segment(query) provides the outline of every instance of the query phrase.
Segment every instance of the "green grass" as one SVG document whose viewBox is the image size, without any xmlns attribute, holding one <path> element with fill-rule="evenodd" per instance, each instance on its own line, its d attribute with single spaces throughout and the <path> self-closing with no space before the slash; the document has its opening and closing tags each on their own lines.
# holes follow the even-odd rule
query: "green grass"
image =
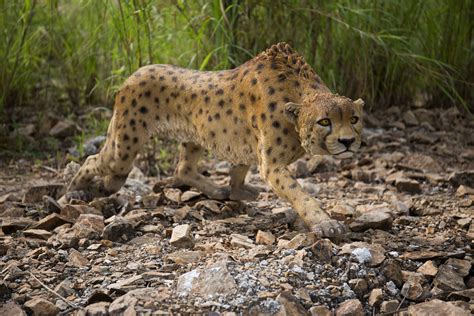
<svg viewBox="0 0 474 316">
<path fill-rule="evenodd" d="M 38 112 L 54 112 L 66 116 L 80 113 L 85 106 L 111 106 L 114 93 L 122 81 L 141 65 L 152 63 L 170 63 L 198 69 L 223 69 L 237 66 L 276 42 L 287 41 L 304 56 L 333 91 L 355 98 L 363 97 L 372 108 L 384 108 L 393 105 L 412 105 L 422 94 L 431 104 L 447 107 L 453 104 L 470 108 L 473 101 L 474 63 L 473 23 L 474 0 L 388 0 L 382 1 L 360 0 L 319 0 L 315 1 L 293 0 L 282 1 L 264 0 L 257 1 L 215 0 L 180 1 L 164 0 L 32 0 L 16 1 L 0 0 L 0 29 L 3 37 L 0 43 L 0 121 L 5 123 L 0 133 L 7 133 L 15 123 L 30 115 L 32 108 Z"/>
</svg>

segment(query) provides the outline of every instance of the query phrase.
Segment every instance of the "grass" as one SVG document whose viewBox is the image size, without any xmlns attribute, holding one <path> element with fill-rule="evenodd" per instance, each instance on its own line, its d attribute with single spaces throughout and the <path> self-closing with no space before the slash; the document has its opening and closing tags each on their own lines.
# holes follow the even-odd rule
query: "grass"
<svg viewBox="0 0 474 316">
<path fill-rule="evenodd" d="M 10 134 L 15 124 L 50 113 L 58 113 L 63 117 L 80 115 L 90 106 L 112 106 L 113 94 L 124 79 L 140 66 L 152 63 L 168 63 L 205 70 L 223 69 L 237 66 L 276 42 L 287 41 L 304 56 L 333 91 L 354 98 L 362 97 L 372 109 L 381 109 L 394 105 L 411 106 L 421 95 L 431 104 L 444 107 L 456 105 L 472 110 L 474 65 L 473 20 L 474 2 L 469 0 L 389 0 L 381 1 L 359 0 L 316 0 L 257 1 L 215 0 L 180 1 L 164 0 L 32 0 L 16 1 L 0 0 L 0 27 L 3 39 L 0 44 L 0 137 Z"/>
</svg>

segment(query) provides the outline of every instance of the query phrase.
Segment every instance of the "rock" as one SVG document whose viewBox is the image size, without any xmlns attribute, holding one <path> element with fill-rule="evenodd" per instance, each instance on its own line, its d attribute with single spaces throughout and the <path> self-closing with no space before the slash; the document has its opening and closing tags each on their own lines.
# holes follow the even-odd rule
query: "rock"
<svg viewBox="0 0 474 316">
<path fill-rule="evenodd" d="M 275 241 L 276 239 L 274 235 L 270 232 L 263 231 L 259 230 L 257 233 L 256 238 L 256 243 L 259 244 L 268 245 L 272 245 Z"/>
<path fill-rule="evenodd" d="M 187 202 L 197 197 L 202 195 L 202 193 L 194 191 L 186 191 L 182 193 L 181 198 L 181 202 Z"/>
<path fill-rule="evenodd" d="M 348 217 L 352 217 L 355 215 L 355 211 L 354 207 L 344 203 L 338 203 L 334 208 L 330 210 L 331 214 L 337 216 L 339 216 L 343 218 Z"/>
<path fill-rule="evenodd" d="M 24 233 L 25 237 L 29 237 L 34 238 L 46 240 L 53 235 L 52 234 L 52 233 L 42 229 L 28 229 L 23 232 L 23 235 Z"/>
<path fill-rule="evenodd" d="M 337 309 L 335 315 L 338 316 L 363 316 L 364 312 L 363 307 L 361 303 L 358 299 L 351 299 L 343 302 Z"/>
<path fill-rule="evenodd" d="M 388 301 L 384 301 L 381 303 L 380 310 L 381 313 L 394 313 L 397 311 L 399 304 L 398 300 L 390 300 Z"/>
<path fill-rule="evenodd" d="M 415 126 L 419 125 L 419 122 L 415 115 L 412 111 L 409 110 L 403 113 L 403 119 L 404 123 L 408 126 Z"/>
<path fill-rule="evenodd" d="M 104 228 L 102 236 L 104 240 L 105 239 L 113 241 L 118 241 L 123 237 L 121 236 L 126 236 L 127 239 L 132 237 L 134 233 L 133 226 L 127 218 L 120 217 L 116 217 L 113 221 Z"/>
<path fill-rule="evenodd" d="M 44 196 L 42 197 L 43 205 L 44 209 L 49 213 L 60 213 L 60 212 L 62 208 L 61 206 L 56 200 L 49 196 Z"/>
<path fill-rule="evenodd" d="M 45 185 L 37 185 L 29 187 L 25 193 L 23 197 L 23 203 L 35 203 L 42 202 L 43 196 L 48 196 L 53 197 L 55 200 L 65 193 L 65 185 L 61 184 L 47 184 Z"/>
<path fill-rule="evenodd" d="M 26 314 L 22 309 L 20 306 L 13 302 L 7 302 L 9 303 L 1 304 L 0 305 L 0 315 L 11 316 L 26 316 Z"/>
<path fill-rule="evenodd" d="M 74 294 L 75 292 L 73 289 L 74 285 L 70 280 L 66 279 L 64 280 L 54 288 L 54 291 L 58 293 L 60 295 L 64 297 L 68 297 L 70 295 Z"/>
<path fill-rule="evenodd" d="M 378 288 L 372 290 L 369 296 L 368 302 L 370 306 L 378 306 L 381 302 L 383 298 L 383 294 L 382 289 Z"/>
<path fill-rule="evenodd" d="M 432 133 L 428 133 L 424 131 L 415 131 L 411 133 L 410 132 L 409 138 L 411 142 L 423 144 L 432 144 L 436 143 L 439 138 L 439 137 L 435 135 Z"/>
<path fill-rule="evenodd" d="M 95 208 L 88 205 L 78 205 L 66 204 L 62 209 L 60 213 L 60 215 L 72 222 L 79 218 L 80 214 L 91 214 L 98 215 L 102 216 L 103 215 L 101 211 Z"/>
<path fill-rule="evenodd" d="M 300 233 L 295 236 L 287 243 L 286 243 L 284 247 L 289 249 L 293 249 L 296 250 L 304 246 L 311 244 L 311 240 L 308 239 L 311 238 L 309 235 Z M 313 240 L 314 242 L 314 237 Z"/>
<path fill-rule="evenodd" d="M 103 216 L 91 214 L 81 214 L 78 218 L 76 222 L 71 229 L 74 233 L 75 237 L 79 239 L 83 238 L 90 239 L 98 239 L 102 233 L 104 226 Z"/>
<path fill-rule="evenodd" d="M 174 188 L 165 188 L 163 191 L 164 195 L 167 199 L 176 203 L 180 203 L 181 201 L 181 195 L 182 193 L 180 189 Z"/>
<path fill-rule="evenodd" d="M 179 225 L 174 228 L 172 232 L 172 235 L 170 240 L 170 244 L 173 246 L 180 248 L 192 248 L 194 245 L 194 240 L 191 234 L 191 226 L 187 224 L 182 224 L 184 225 Z"/>
<path fill-rule="evenodd" d="M 87 316 L 99 316 L 108 315 L 108 309 L 111 303 L 109 302 L 97 302 L 86 306 L 84 310 Z"/>
<path fill-rule="evenodd" d="M 457 190 L 456 193 L 456 195 L 462 197 L 466 195 L 474 195 L 474 188 L 469 187 L 464 185 L 460 185 Z"/>
<path fill-rule="evenodd" d="M 419 279 L 415 277 L 410 277 L 403 285 L 402 289 L 401 290 L 401 294 L 410 300 L 416 301 L 422 298 L 422 297 L 424 290 L 422 285 L 420 279 Z"/>
<path fill-rule="evenodd" d="M 280 303 L 280 309 L 278 313 L 275 315 L 284 316 L 291 316 L 296 315 L 294 316 L 303 315 L 307 315 L 306 309 L 305 309 L 296 297 L 291 294 L 291 292 L 285 291 L 284 291 L 277 296 L 276 301 Z"/>
<path fill-rule="evenodd" d="M 166 300 L 169 296 L 168 290 L 163 288 L 141 288 L 132 290 L 114 300 L 109 306 L 108 311 L 108 315 L 114 316 L 119 315 L 124 315 L 131 316 L 151 313 L 160 309 L 162 304 L 158 303 Z M 146 307 L 146 313 L 144 310 Z M 162 314 L 161 312 L 156 314 Z"/>
<path fill-rule="evenodd" d="M 382 263 L 385 259 L 385 249 L 381 245 L 377 244 L 370 244 L 363 242 L 355 242 L 343 245 L 338 255 L 347 254 L 351 254 L 355 256 L 360 263 L 367 263 L 370 267 L 377 266 Z"/>
<path fill-rule="evenodd" d="M 464 282 L 463 278 L 468 275 L 471 267 L 471 263 L 467 260 L 456 259 L 451 257 L 447 262 L 440 266 L 438 273 L 434 281 L 434 286 L 442 290 L 447 291 L 458 291 L 466 289 L 466 286 Z"/>
<path fill-rule="evenodd" d="M 231 245 L 237 247 L 241 247 L 250 249 L 255 247 L 255 245 L 251 239 L 250 239 L 246 236 L 239 234 L 231 234 Z"/>
<path fill-rule="evenodd" d="M 107 288 L 110 290 L 122 291 L 126 291 L 132 288 L 136 288 L 137 287 L 137 283 L 143 283 L 143 276 L 141 275 L 133 275 L 133 276 L 123 279 L 120 280 L 114 283 L 108 285 Z"/>
<path fill-rule="evenodd" d="M 180 296 L 186 296 L 189 294 L 193 294 L 201 296 L 204 298 L 209 299 L 215 298 L 219 295 L 227 295 L 235 293 L 237 290 L 237 286 L 232 276 L 229 272 L 225 261 L 221 261 L 205 268 L 193 270 L 182 275 L 178 278 L 177 285 L 177 291 Z"/>
<path fill-rule="evenodd" d="M 407 260 L 420 261 L 433 260 L 438 258 L 442 258 L 447 256 L 447 253 L 442 251 L 421 250 L 421 251 L 406 252 L 399 257 L 402 259 Z"/>
<path fill-rule="evenodd" d="M 332 314 L 330 310 L 327 307 L 323 306 L 314 306 L 309 309 L 310 316 L 332 316 Z"/>
<path fill-rule="evenodd" d="M 450 303 L 446 302 L 436 299 L 435 299 L 428 302 L 412 305 L 408 307 L 408 315 L 413 316 L 430 316 L 434 315 L 453 316 L 466 316 L 470 315 L 470 312 L 465 310 Z"/>
<path fill-rule="evenodd" d="M 399 262 L 395 260 L 391 259 L 385 262 L 382 268 L 382 272 L 385 277 L 389 280 L 393 281 L 398 288 L 400 288 L 403 284 L 403 278 L 401 266 Z"/>
<path fill-rule="evenodd" d="M 421 187 L 420 183 L 415 180 L 403 178 L 397 178 L 395 182 L 395 185 L 398 190 L 414 194 L 421 193 Z"/>
<path fill-rule="evenodd" d="M 438 269 L 433 262 L 434 261 L 428 260 L 430 261 L 427 261 L 417 269 L 417 272 L 430 277 L 435 277 L 438 272 Z"/>
<path fill-rule="evenodd" d="M 354 293 L 360 297 L 362 297 L 367 293 L 368 289 L 368 285 L 366 280 L 364 279 L 352 279 L 348 281 L 349 285 L 354 292 Z"/>
<path fill-rule="evenodd" d="M 205 253 L 202 251 L 195 251 L 181 250 L 169 254 L 166 258 L 171 261 L 172 261 L 177 264 L 187 264 L 194 263 L 198 262 L 201 258 L 205 256 Z"/>
<path fill-rule="evenodd" d="M 457 186 L 464 185 L 470 187 L 474 187 L 474 170 L 465 170 L 461 171 L 455 172 L 450 175 L 448 179 L 450 183 L 457 187 Z"/>
<path fill-rule="evenodd" d="M 323 262 L 328 263 L 332 262 L 332 257 L 334 256 L 335 252 L 335 247 L 333 243 L 329 240 L 327 239 L 323 239 L 316 241 L 312 246 L 311 244 L 310 250 L 317 259 Z"/>
<path fill-rule="evenodd" d="M 80 252 L 73 248 L 71 248 L 69 253 L 68 260 L 71 264 L 77 267 L 84 267 L 89 265 L 89 260 L 83 256 Z"/>
<path fill-rule="evenodd" d="M 367 212 L 356 218 L 354 220 L 349 226 L 352 231 L 356 231 L 358 232 L 366 230 L 370 228 L 374 229 L 378 229 L 389 230 L 392 225 L 393 219 L 388 208 L 381 208 L 371 211 Z"/>
<path fill-rule="evenodd" d="M 65 121 L 60 121 L 50 129 L 49 134 L 50 136 L 60 138 L 65 138 L 74 135 L 79 129 L 75 123 L 69 120 L 63 120 Z"/>
<path fill-rule="evenodd" d="M 22 230 L 33 225 L 34 221 L 28 218 L 24 217 L 20 217 L 16 218 L 12 217 L 4 217 L 0 218 L 0 227 L 4 234 L 11 234 L 19 230 Z"/>
<path fill-rule="evenodd" d="M 51 213 L 53 214 L 48 215 L 36 223 L 33 227 L 36 229 L 51 231 L 58 227 L 67 223 L 73 223 L 69 219 L 63 216 L 56 213 Z"/>
<path fill-rule="evenodd" d="M 59 309 L 52 303 L 42 298 L 34 298 L 30 300 L 26 302 L 25 301 L 24 307 L 30 310 L 33 315 L 44 316 L 50 315 L 53 316 L 58 314 L 59 313 Z"/>
</svg>

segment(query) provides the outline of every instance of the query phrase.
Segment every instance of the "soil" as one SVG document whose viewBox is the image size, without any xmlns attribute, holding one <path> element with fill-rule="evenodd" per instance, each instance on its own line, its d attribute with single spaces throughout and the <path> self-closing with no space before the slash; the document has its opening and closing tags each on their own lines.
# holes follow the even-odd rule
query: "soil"
<svg viewBox="0 0 474 316">
<path fill-rule="evenodd" d="M 473 240 L 474 236 L 474 120 L 453 107 L 446 110 L 418 108 L 408 110 L 392 107 L 388 111 L 367 115 L 362 149 L 353 159 L 335 160 L 330 157 L 306 157 L 289 166 L 302 186 L 319 200 L 332 217 L 346 223 L 349 232 L 340 240 L 321 239 L 305 230 L 288 203 L 278 198 L 261 179 L 255 167 L 246 180 L 265 189 L 254 202 L 212 201 L 191 188 L 175 188 L 164 178 L 146 176 L 136 167 L 121 192 L 109 197 L 87 202 L 75 199 L 61 206 L 57 201 L 77 166 L 73 164 L 59 169 L 38 161 L 22 160 L 0 162 L 0 314 L 17 315 L 29 314 L 120 315 L 181 313 L 186 314 L 220 314 L 339 315 L 388 314 L 428 315 L 433 311 L 465 315 L 474 312 Z M 229 164 L 211 159 L 203 163 L 203 172 L 219 184 L 227 185 Z"/>
</svg>

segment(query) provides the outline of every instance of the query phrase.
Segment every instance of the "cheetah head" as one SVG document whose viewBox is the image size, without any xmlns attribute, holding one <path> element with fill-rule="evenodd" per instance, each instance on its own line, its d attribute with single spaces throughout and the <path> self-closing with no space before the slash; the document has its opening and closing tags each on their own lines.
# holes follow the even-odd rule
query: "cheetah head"
<svg viewBox="0 0 474 316">
<path fill-rule="evenodd" d="M 337 158 L 349 158 L 358 150 L 361 144 L 362 118 L 364 101 L 360 99 L 354 101 L 345 97 L 329 93 L 322 93 L 313 95 L 307 98 L 300 104 L 290 102 L 285 105 L 285 115 L 288 120 L 294 124 L 299 135 L 302 147 L 309 153 L 313 155 L 333 155 Z"/>
</svg>

